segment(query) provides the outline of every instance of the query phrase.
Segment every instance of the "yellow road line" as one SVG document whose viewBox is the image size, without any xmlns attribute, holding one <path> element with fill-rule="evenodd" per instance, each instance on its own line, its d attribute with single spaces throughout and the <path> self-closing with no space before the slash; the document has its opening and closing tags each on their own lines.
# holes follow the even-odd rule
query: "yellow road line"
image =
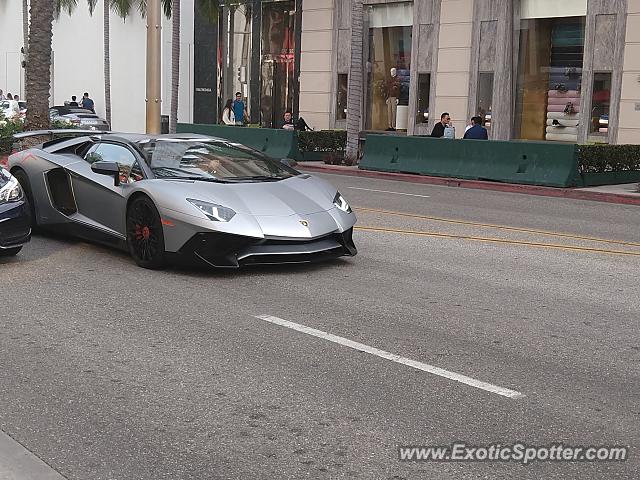
<svg viewBox="0 0 640 480">
<path fill-rule="evenodd" d="M 611 250 L 587 247 L 568 246 L 564 245 L 511 240 L 488 237 L 482 237 L 463 235 L 448 234 L 436 232 L 420 231 L 397 229 L 362 226 L 355 226 L 354 230 L 387 233 L 397 233 L 401 234 L 441 238 L 458 239 L 494 243 L 529 246 L 531 247 L 555 249 L 573 251 L 577 251 L 612 254 L 613 255 L 640 256 L 640 252 L 634 252 L 615 250 Z"/>
<path fill-rule="evenodd" d="M 589 241 L 601 243 L 608 243 L 636 247 L 640 247 L 640 243 L 629 242 L 617 240 L 605 239 L 594 237 L 582 236 L 556 232 L 507 226 L 503 225 L 488 224 L 476 222 L 451 219 L 415 214 L 362 207 L 354 207 L 357 211 L 386 214 L 387 215 L 400 216 L 456 224 L 498 229 L 526 233 L 538 234 L 547 236 L 551 236 Z"/>
</svg>

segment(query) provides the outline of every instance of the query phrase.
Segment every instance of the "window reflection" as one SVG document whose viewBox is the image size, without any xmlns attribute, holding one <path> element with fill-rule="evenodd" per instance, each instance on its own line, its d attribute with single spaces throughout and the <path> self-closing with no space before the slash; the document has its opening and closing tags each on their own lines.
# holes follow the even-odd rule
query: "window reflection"
<svg viewBox="0 0 640 480">
<path fill-rule="evenodd" d="M 430 86 L 431 74 L 418 74 L 418 86 L 417 109 L 416 124 L 422 123 L 427 124 L 429 120 L 429 108 Z"/>
<path fill-rule="evenodd" d="M 347 113 L 348 80 L 348 74 L 338 74 L 337 90 L 336 111 L 336 120 L 345 120 Z"/>
<path fill-rule="evenodd" d="M 478 79 L 478 87 L 477 102 L 476 115 L 482 117 L 484 128 L 491 129 L 493 91 L 494 73 L 490 72 L 480 72 Z"/>
<path fill-rule="evenodd" d="M 611 92 L 612 73 L 594 73 L 593 89 L 589 132 L 591 136 L 590 141 L 602 141 L 606 142 L 608 138 L 608 129 L 610 109 L 610 98 Z"/>
</svg>

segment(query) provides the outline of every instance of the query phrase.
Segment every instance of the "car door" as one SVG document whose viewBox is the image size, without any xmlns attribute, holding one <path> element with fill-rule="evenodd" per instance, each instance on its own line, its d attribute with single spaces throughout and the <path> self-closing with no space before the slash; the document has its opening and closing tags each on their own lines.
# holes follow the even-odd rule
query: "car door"
<svg viewBox="0 0 640 480">
<path fill-rule="evenodd" d="M 137 154 L 124 144 L 101 142 L 90 149 L 84 156 L 83 161 L 76 162 L 66 167 L 71 177 L 74 194 L 79 213 L 83 218 L 79 219 L 89 225 L 119 236 L 125 236 L 125 220 L 126 198 L 133 183 L 144 178 L 144 174 L 140 166 L 140 161 Z M 100 160 L 115 162 L 120 166 L 120 183 L 117 187 L 112 176 L 95 173 L 91 168 L 92 163 Z"/>
</svg>

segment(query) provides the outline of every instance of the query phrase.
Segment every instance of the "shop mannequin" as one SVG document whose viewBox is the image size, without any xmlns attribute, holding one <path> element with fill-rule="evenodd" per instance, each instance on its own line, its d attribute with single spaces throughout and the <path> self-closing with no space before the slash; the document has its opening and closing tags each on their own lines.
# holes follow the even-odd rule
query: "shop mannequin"
<svg viewBox="0 0 640 480">
<path fill-rule="evenodd" d="M 399 80 L 397 76 L 397 68 L 390 68 L 390 77 L 387 84 L 387 99 L 386 99 L 388 119 L 388 128 L 395 130 L 396 124 L 396 119 L 397 107 L 399 102 L 400 86 Z"/>
</svg>

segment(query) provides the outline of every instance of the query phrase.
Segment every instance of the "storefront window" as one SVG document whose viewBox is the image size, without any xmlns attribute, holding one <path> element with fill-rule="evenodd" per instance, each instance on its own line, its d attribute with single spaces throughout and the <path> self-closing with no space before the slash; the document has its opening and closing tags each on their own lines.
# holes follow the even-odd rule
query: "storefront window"
<svg viewBox="0 0 640 480">
<path fill-rule="evenodd" d="M 347 113 L 347 105 L 348 83 L 348 74 L 338 74 L 337 90 L 336 113 L 336 120 L 345 120 Z"/>
<path fill-rule="evenodd" d="M 526 19 L 521 22 L 519 60 L 515 126 L 516 138 L 534 140 L 546 140 L 577 143 L 578 126 L 582 116 L 580 109 L 582 90 L 582 70 L 584 46 L 585 17 L 569 17 L 567 18 L 544 18 Z"/>
<path fill-rule="evenodd" d="M 594 73 L 593 89 L 590 120 L 589 141 L 606 143 L 608 140 L 608 129 L 610 109 L 610 101 L 612 78 L 612 73 Z"/>
<path fill-rule="evenodd" d="M 416 124 L 420 124 L 422 123 L 427 124 L 429 120 L 429 106 L 430 88 L 431 74 L 418 74 L 418 86 L 417 109 Z"/>
<path fill-rule="evenodd" d="M 235 5 L 229 7 L 225 7 L 223 16 L 224 20 L 225 41 L 224 62 L 225 69 L 224 76 L 223 101 L 235 98 L 235 92 L 241 92 L 247 104 L 249 103 L 249 91 L 251 47 L 252 7 L 248 5 Z"/>
<path fill-rule="evenodd" d="M 261 100 L 261 124 L 265 127 L 277 126 L 282 120 L 284 113 L 287 109 L 293 109 L 295 85 L 295 2 L 291 0 L 286 1 L 263 3 L 262 8 L 262 71 Z"/>
<path fill-rule="evenodd" d="M 478 82 L 477 105 L 475 114 L 482 118 L 485 128 L 490 129 L 491 127 L 492 113 L 493 87 L 494 77 L 494 72 L 479 72 Z"/>
<path fill-rule="evenodd" d="M 409 89 L 413 15 L 413 3 L 406 2 L 391 4 L 369 6 L 369 53 L 367 90 L 369 99 L 367 106 L 367 129 L 382 130 L 407 129 L 408 118 Z"/>
</svg>

